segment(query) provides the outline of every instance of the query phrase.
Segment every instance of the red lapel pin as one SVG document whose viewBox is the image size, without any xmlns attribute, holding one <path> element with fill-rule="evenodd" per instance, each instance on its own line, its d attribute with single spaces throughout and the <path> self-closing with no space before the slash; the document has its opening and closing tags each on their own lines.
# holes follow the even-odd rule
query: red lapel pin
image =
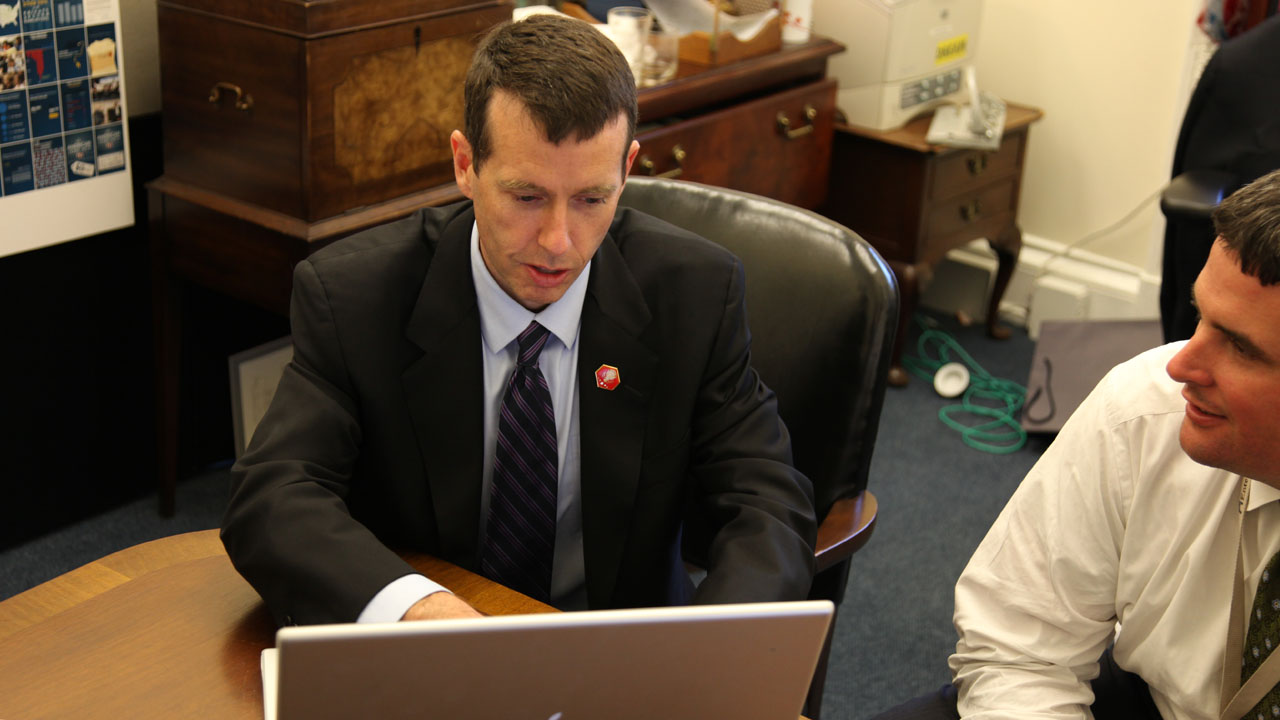
<svg viewBox="0 0 1280 720">
<path fill-rule="evenodd" d="M 620 383 L 620 377 L 619 370 L 614 366 L 603 364 L 595 372 L 596 383 L 599 388 L 611 391 L 615 389 Z"/>
</svg>

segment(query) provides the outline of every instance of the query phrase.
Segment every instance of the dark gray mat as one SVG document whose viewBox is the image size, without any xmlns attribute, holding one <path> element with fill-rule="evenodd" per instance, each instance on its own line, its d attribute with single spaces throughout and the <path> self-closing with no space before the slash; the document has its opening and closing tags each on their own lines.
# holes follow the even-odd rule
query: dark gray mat
<svg viewBox="0 0 1280 720">
<path fill-rule="evenodd" d="M 1159 322 L 1155 320 L 1119 321 L 1044 321 L 1031 363 L 1027 387 L 1027 399 L 1021 418 L 1021 425 L 1027 432 L 1058 432 L 1066 420 L 1111 368 L 1147 350 L 1162 345 L 1163 337 Z"/>
</svg>

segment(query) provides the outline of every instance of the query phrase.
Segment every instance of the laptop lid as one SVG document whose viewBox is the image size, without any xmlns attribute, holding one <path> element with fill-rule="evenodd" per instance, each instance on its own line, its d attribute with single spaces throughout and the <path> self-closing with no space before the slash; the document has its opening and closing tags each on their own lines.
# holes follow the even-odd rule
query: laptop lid
<svg viewBox="0 0 1280 720">
<path fill-rule="evenodd" d="M 835 607 L 828 600 L 524 615 L 410 623 L 289 627 L 278 631 L 275 663 L 264 650 L 264 703 L 268 720 L 272 718 L 270 702 L 274 694 L 278 720 L 326 720 L 342 718 L 467 718 L 471 720 L 653 720 L 715 720 L 797 720 Z"/>
</svg>

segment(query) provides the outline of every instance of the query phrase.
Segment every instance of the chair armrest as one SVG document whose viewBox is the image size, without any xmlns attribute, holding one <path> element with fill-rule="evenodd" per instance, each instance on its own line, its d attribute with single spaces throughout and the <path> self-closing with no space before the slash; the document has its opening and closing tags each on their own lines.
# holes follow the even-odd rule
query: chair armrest
<svg viewBox="0 0 1280 720">
<path fill-rule="evenodd" d="M 1236 177 L 1230 173 L 1216 170 L 1196 170 L 1183 173 L 1174 178 L 1164 190 L 1161 196 L 1160 205 L 1163 214 L 1170 219 L 1176 218 L 1208 220 L 1213 210 L 1220 201 L 1235 188 L 1237 181 Z"/>
<path fill-rule="evenodd" d="M 870 491 L 864 491 L 858 496 L 836 500 L 819 526 L 815 551 L 818 573 L 828 569 L 848 559 L 869 540 L 876 522 L 878 506 L 875 496 Z"/>
</svg>

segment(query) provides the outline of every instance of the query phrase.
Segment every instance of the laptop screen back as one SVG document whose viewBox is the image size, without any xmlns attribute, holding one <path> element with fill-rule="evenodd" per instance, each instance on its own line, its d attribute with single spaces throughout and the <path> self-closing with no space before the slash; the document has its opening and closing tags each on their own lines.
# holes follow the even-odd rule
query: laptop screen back
<svg viewBox="0 0 1280 720">
<path fill-rule="evenodd" d="M 285 628 L 278 632 L 278 720 L 325 720 L 341 718 L 429 718 L 481 720 L 716 720 L 797 720 L 834 609 L 829 601 L 810 601 L 511 616 L 382 625 L 339 625 Z M 270 684 L 268 665 L 264 663 L 264 682 Z"/>
</svg>

